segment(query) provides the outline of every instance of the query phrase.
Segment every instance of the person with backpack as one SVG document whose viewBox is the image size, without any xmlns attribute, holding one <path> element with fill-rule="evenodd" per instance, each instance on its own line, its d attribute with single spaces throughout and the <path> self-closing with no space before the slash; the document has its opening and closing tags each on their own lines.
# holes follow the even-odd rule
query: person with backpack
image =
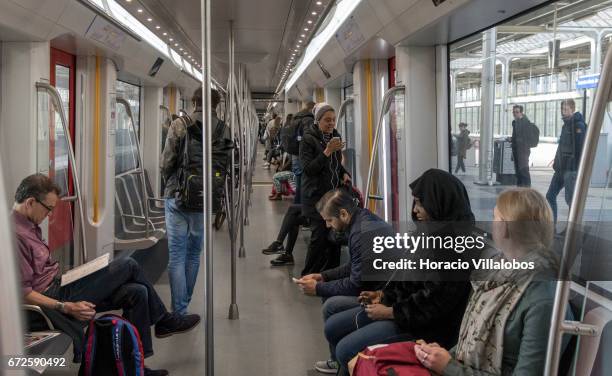
<svg viewBox="0 0 612 376">
<path fill-rule="evenodd" d="M 314 122 L 314 116 L 312 112 L 315 105 L 315 103 L 309 100 L 301 110 L 293 116 L 291 123 L 288 123 L 281 131 L 281 144 L 285 152 L 291 155 L 292 163 L 292 171 L 295 177 L 296 191 L 294 198 L 294 204 L 301 204 L 302 202 L 301 192 L 302 182 L 303 167 L 299 156 L 300 152 L 300 145 L 304 133 L 304 129 L 309 128 Z"/>
<path fill-rule="evenodd" d="M 471 148 L 472 144 L 471 140 L 469 136 L 470 132 L 467 128 L 467 124 L 462 122 L 458 124 L 460 131 L 459 135 L 457 135 L 456 147 L 457 151 L 457 163 L 455 171 L 455 174 L 457 174 L 460 168 L 465 173 L 466 171 L 464 163 L 464 159 L 466 159 L 467 150 Z"/>
<path fill-rule="evenodd" d="M 512 123 L 512 135 L 511 139 L 512 153 L 514 163 L 517 186 L 522 187 L 531 187 L 531 180 L 529 170 L 529 164 L 530 148 L 537 146 L 539 139 L 539 131 L 536 125 L 531 122 L 524 113 L 523 105 L 514 105 L 512 110 L 514 119 Z"/>
<path fill-rule="evenodd" d="M 266 162 L 263 166 L 264 168 L 269 169 L 273 158 L 277 156 L 277 150 L 275 150 L 278 145 L 278 138 L 281 128 L 281 119 L 276 113 L 272 113 L 272 120 L 269 121 L 266 130 L 267 135 L 266 144 L 266 152 L 267 150 L 266 158 Z"/>
<path fill-rule="evenodd" d="M 34 174 L 22 179 L 15 193 L 15 201 L 11 217 L 14 224 L 16 250 L 19 263 L 23 303 L 39 306 L 47 315 L 57 328 L 75 328 L 66 332 L 73 338 L 74 361 L 78 363 L 92 354 L 81 352 L 84 341 L 82 326 L 99 312 L 122 309 L 124 318 L 130 321 L 133 333 L 135 329 L 140 339 L 139 352 L 142 356 L 140 362 L 143 376 L 164 376 L 169 374 L 166 370 L 152 370 L 144 367 L 144 358 L 153 356 L 151 326 L 155 326 L 155 337 L 162 338 L 189 331 L 199 324 L 201 318 L 197 315 L 179 315 L 169 313 L 161 299 L 137 262 L 130 257 L 116 258 L 104 268 L 70 283 L 62 286 L 62 273 L 59 263 L 53 259 L 48 245 L 43 238 L 40 225 L 55 209 L 59 203 L 61 190 L 48 175 Z"/>
<path fill-rule="evenodd" d="M 554 173 L 548 190 L 546 196 L 553 212 L 554 222 L 557 223 L 557 197 L 561 190 L 565 188 L 565 201 L 570 208 L 573 196 L 577 173 L 582 152 L 586 131 L 586 124 L 583 115 L 579 112 L 575 110 L 575 103 L 573 99 L 566 99 L 561 102 L 561 110 L 562 118 L 564 123 L 562 128 L 554 161 L 553 166 Z"/>
<path fill-rule="evenodd" d="M 169 253 L 168 272 L 171 291 L 172 308 L 175 313 L 186 314 L 188 305 L 191 300 L 199 269 L 204 230 L 203 219 L 203 175 L 202 134 L 203 119 L 202 108 L 202 89 L 198 88 L 193 94 L 192 101 L 195 108 L 191 115 L 180 117 L 171 124 L 161 159 L 161 172 L 166 182 L 165 197 L 165 215 Z M 220 101 L 220 94 L 214 88 L 211 92 L 213 135 L 212 145 L 213 171 L 217 165 L 227 165 L 228 151 L 218 150 L 220 145 L 232 144 L 229 128 L 217 117 L 215 110 Z"/>
</svg>

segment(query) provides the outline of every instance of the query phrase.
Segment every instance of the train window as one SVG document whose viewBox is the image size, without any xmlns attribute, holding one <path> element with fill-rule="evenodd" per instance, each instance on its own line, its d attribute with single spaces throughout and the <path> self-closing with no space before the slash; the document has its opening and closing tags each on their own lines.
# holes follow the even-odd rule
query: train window
<svg viewBox="0 0 612 376">
<path fill-rule="evenodd" d="M 477 209 L 475 213 L 479 220 L 491 220 L 496 195 L 501 189 L 518 184 L 532 186 L 543 194 L 547 194 L 553 175 L 553 163 L 564 122 L 561 113 L 561 101 L 573 100 L 577 111 L 588 120 L 595 89 L 576 89 L 576 80 L 585 75 L 599 72 L 599 65 L 595 66 L 590 61 L 602 62 L 603 57 L 591 53 L 591 40 L 594 24 L 598 27 L 611 27 L 612 6 L 603 4 L 586 16 L 579 5 L 554 2 L 544 7 L 546 14 L 554 15 L 559 7 L 563 7 L 563 16 L 558 19 L 553 30 L 552 21 L 542 16 L 542 9 L 529 12 L 496 27 L 468 37 L 449 45 L 449 68 L 454 99 L 450 113 L 452 139 L 451 168 L 464 182 Z M 522 105 L 524 116 L 539 128 L 540 139 L 537 147 L 531 148 L 527 157 L 513 155 L 510 139 L 513 129 L 513 105 Z M 562 194 L 558 197 L 559 217 L 562 222 L 568 217 L 568 207 Z M 494 33 L 494 38 L 495 55 L 483 56 L 485 40 Z M 495 98 L 481 98 L 488 92 L 481 85 L 488 80 L 495 83 Z M 483 77 L 485 61 L 496 61 L 493 77 Z M 483 123 L 481 103 L 489 103 L 491 124 Z M 606 32 L 599 35 L 600 50 L 605 50 L 610 42 Z M 541 31 L 532 29 L 528 32 L 520 30 L 527 23 L 531 26 L 542 26 Z M 558 59 L 553 63 L 553 45 L 559 46 Z M 462 134 L 458 123 L 466 123 L 466 129 Z M 488 134 L 493 140 L 486 142 L 480 138 Z M 522 171 L 517 178 L 516 168 Z M 553 43 L 553 39 L 560 40 L 560 44 Z M 582 32 L 582 28 L 592 30 Z"/>
<path fill-rule="evenodd" d="M 117 96 L 125 100 L 130 108 L 126 108 L 124 103 L 118 102 L 116 115 L 117 117 L 117 125 L 115 139 L 115 174 L 117 175 L 132 171 L 138 168 L 138 151 L 136 143 L 139 142 L 139 128 L 140 96 L 140 87 L 120 81 L 116 81 Z"/>
</svg>

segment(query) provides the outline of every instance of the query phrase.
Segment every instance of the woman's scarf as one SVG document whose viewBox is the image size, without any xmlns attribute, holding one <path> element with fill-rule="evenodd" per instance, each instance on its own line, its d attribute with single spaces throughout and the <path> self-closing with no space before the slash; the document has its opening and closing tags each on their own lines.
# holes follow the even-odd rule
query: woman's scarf
<svg viewBox="0 0 612 376">
<path fill-rule="evenodd" d="M 466 365 L 493 374 L 502 375 L 503 346 L 506 323 L 508 319 L 536 274 L 554 267 L 554 256 L 547 250 L 538 250 L 530 252 L 518 261 L 525 262 L 533 261 L 536 266 L 535 270 L 513 269 L 488 271 L 486 275 L 481 274 L 477 277 L 482 280 L 472 282 L 473 292 L 469 300 L 461 326 L 458 342 L 456 348 L 456 359 Z M 502 260 L 502 256 L 499 254 L 492 259 L 498 261 Z"/>
</svg>

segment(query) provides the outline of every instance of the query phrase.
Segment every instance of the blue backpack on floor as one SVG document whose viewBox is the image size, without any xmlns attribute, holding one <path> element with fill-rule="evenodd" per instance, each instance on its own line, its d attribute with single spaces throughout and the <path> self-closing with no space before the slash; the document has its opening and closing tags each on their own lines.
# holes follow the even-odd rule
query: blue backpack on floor
<svg viewBox="0 0 612 376">
<path fill-rule="evenodd" d="M 139 334 L 137 330 L 130 322 L 119 316 L 110 314 L 106 314 L 97 319 L 90 321 L 86 334 L 82 361 L 79 371 L 79 376 L 144 376 L 144 354 Z"/>
</svg>

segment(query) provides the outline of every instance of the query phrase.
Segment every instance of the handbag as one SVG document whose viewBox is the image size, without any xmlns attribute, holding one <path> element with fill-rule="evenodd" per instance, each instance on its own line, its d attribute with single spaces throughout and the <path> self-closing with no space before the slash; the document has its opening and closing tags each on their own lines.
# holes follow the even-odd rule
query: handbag
<svg viewBox="0 0 612 376">
<path fill-rule="evenodd" d="M 416 356 L 414 349 L 415 342 L 397 342 L 397 343 L 377 345 L 368 347 L 357 355 L 349 364 L 349 372 L 351 376 L 431 376 L 430 371 L 422 365 Z"/>
</svg>

